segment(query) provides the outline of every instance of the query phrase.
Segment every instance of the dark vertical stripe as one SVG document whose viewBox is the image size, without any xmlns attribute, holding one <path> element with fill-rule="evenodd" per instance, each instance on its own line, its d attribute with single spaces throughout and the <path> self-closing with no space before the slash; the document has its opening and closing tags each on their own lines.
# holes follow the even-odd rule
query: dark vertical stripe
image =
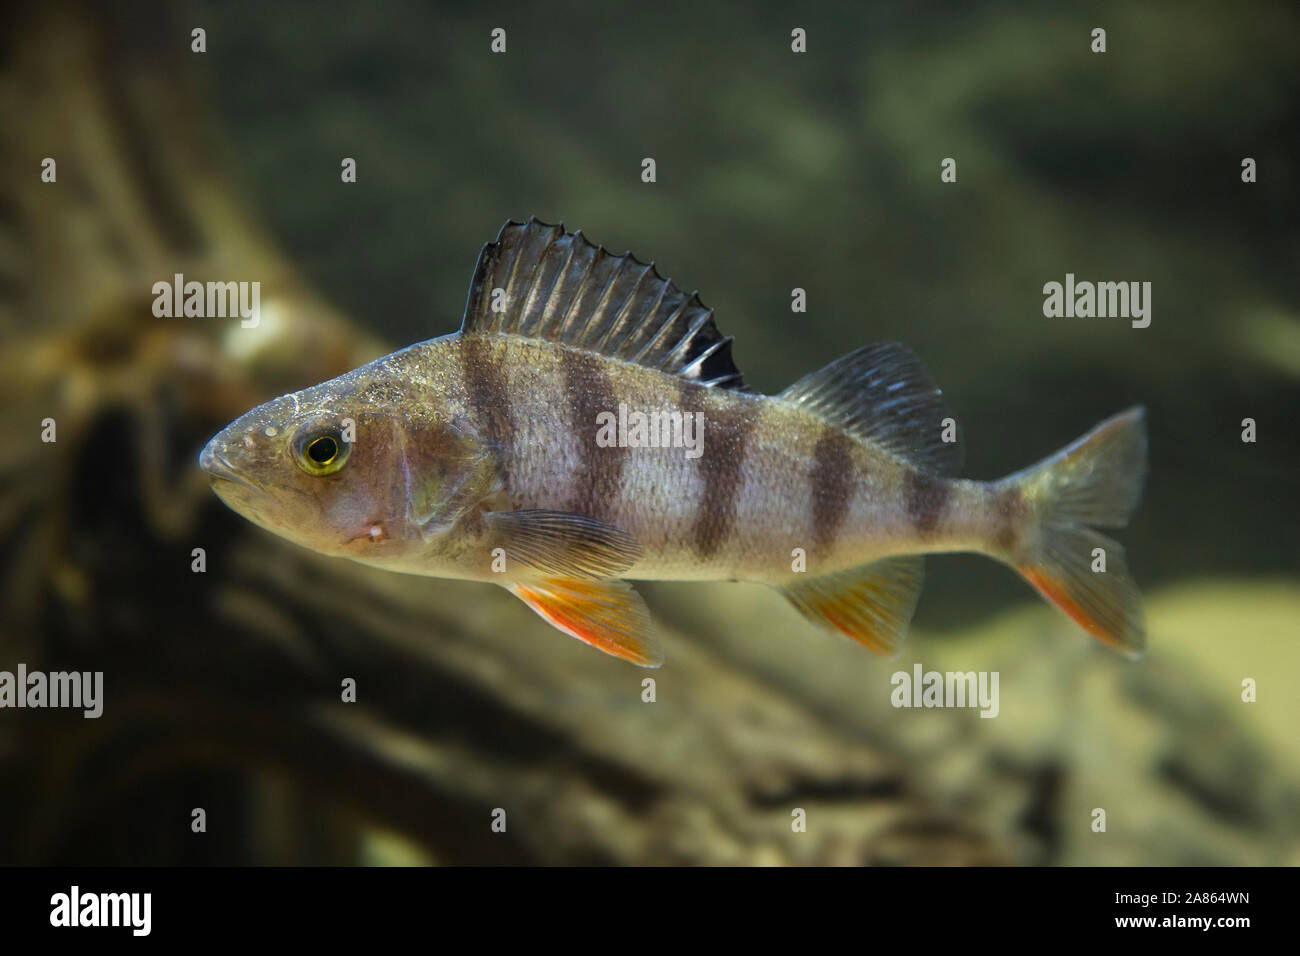
<svg viewBox="0 0 1300 956">
<path fill-rule="evenodd" d="M 934 532 L 944 515 L 952 492 L 952 485 L 948 479 L 909 469 L 904 476 L 904 502 L 906 514 L 912 525 L 919 535 L 924 537 Z"/>
<path fill-rule="evenodd" d="M 470 413 L 486 436 L 508 448 L 513 448 L 516 428 L 513 406 L 509 395 L 507 374 L 501 360 L 490 339 L 484 336 L 471 334 L 461 336 L 460 358 L 461 369 L 469 401 Z"/>
<path fill-rule="evenodd" d="M 706 559 L 717 553 L 733 531 L 741 482 L 741 471 L 758 413 L 757 407 L 747 402 L 724 401 L 711 410 L 705 409 L 703 455 L 695 460 L 703 485 L 691 534 L 691 542 L 696 555 Z"/>
<path fill-rule="evenodd" d="M 813 452 L 813 463 L 810 476 L 812 509 L 812 541 L 816 554 L 824 556 L 830 553 L 849 510 L 850 500 L 856 477 L 852 453 L 853 441 L 840 429 L 826 424 Z"/>
<path fill-rule="evenodd" d="M 603 412 L 618 413 L 618 398 L 608 370 L 608 361 L 591 354 L 563 347 L 560 352 L 565 394 L 570 414 L 569 426 L 578 444 L 578 467 L 571 480 L 569 511 L 604 520 L 615 511 L 621 492 L 622 476 L 629 449 L 619 446 L 601 447 L 597 442 L 598 429 L 597 416 Z"/>
</svg>

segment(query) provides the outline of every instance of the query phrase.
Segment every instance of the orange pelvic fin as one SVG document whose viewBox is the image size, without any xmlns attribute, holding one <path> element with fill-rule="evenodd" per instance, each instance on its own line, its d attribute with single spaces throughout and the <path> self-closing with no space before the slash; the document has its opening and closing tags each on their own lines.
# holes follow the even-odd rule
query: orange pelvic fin
<svg viewBox="0 0 1300 956">
<path fill-rule="evenodd" d="M 561 578 L 546 578 L 537 581 L 519 582 L 508 585 L 508 589 L 554 627 L 604 652 L 643 667 L 659 667 L 664 657 L 653 639 L 649 613 L 642 599 L 630 585 L 620 580 L 585 580 Z"/>
</svg>

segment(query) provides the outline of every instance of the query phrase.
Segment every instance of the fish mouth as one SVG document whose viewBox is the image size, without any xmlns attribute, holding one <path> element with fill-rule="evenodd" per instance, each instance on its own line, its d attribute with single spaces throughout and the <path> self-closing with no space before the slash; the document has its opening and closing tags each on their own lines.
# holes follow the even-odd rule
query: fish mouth
<svg viewBox="0 0 1300 956">
<path fill-rule="evenodd" d="M 199 459 L 200 468 L 209 475 L 213 481 L 222 480 L 238 484 L 256 491 L 257 487 L 237 471 L 234 468 L 217 448 L 217 442 L 214 438 L 203 450 Z"/>
</svg>

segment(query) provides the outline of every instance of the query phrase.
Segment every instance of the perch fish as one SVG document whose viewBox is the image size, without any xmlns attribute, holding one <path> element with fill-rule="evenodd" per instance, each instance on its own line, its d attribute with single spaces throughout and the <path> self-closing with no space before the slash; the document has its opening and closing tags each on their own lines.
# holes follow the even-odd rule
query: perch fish
<svg viewBox="0 0 1300 956">
<path fill-rule="evenodd" d="M 629 254 L 614 255 L 577 234 L 534 220 L 510 223 L 479 254 L 460 331 L 402 349 L 339 377 L 256 407 L 214 436 L 199 458 L 217 495 L 245 518 L 304 547 L 399 572 L 495 583 L 510 590 L 556 629 L 642 667 L 662 663 L 646 607 L 628 579 L 760 581 L 779 590 L 807 618 L 883 654 L 895 652 L 918 602 L 925 552 L 978 552 L 1008 564 L 1087 632 L 1128 657 L 1140 656 L 1145 644 L 1142 607 L 1120 545 L 1093 529 L 1123 526 L 1138 500 L 1146 469 L 1145 415 L 1140 407 L 1120 413 L 1033 467 L 993 482 L 958 479 L 960 443 L 934 383 L 912 352 L 898 344 L 865 345 L 770 397 L 747 388 L 709 309 Z"/>
</svg>

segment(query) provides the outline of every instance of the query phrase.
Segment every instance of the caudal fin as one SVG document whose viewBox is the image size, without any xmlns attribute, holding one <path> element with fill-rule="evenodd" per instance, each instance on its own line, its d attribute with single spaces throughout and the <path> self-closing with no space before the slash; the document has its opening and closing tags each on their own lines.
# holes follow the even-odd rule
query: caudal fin
<svg viewBox="0 0 1300 956">
<path fill-rule="evenodd" d="M 1011 563 L 1042 595 L 1100 641 L 1133 659 L 1145 651 L 1145 627 L 1140 595 L 1128 571 L 1122 546 L 1092 528 L 1124 527 L 1140 496 L 1146 472 L 1147 446 L 1144 408 L 1135 407 L 1108 419 L 1064 449 L 1036 465 L 1000 482 L 1015 492 L 1028 518 L 1011 552 L 999 556 Z"/>
</svg>

